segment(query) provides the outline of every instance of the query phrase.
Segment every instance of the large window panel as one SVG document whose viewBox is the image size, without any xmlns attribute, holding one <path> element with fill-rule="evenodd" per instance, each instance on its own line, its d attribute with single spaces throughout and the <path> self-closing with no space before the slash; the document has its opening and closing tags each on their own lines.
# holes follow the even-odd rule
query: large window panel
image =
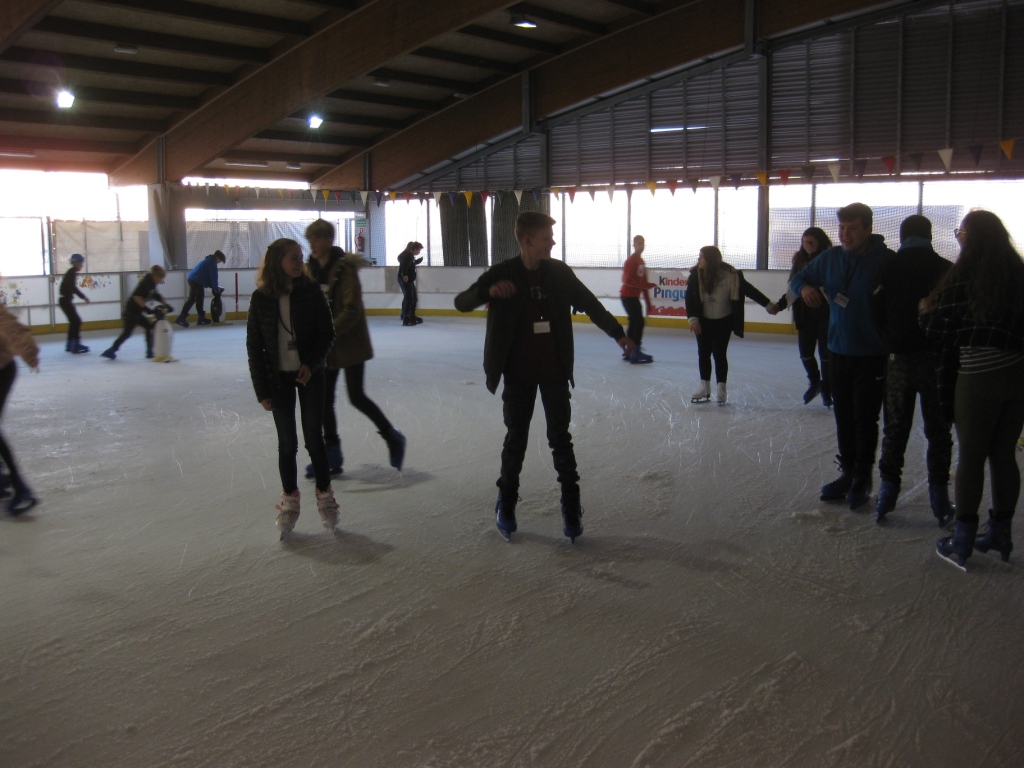
<svg viewBox="0 0 1024 768">
<path fill-rule="evenodd" d="M 574 202 L 565 206 L 565 262 L 573 266 L 620 266 L 628 256 L 627 247 L 627 195 L 623 192 L 617 192 L 611 200 L 606 190 L 597 190 L 593 199 L 588 192 L 576 193 Z M 556 242 L 558 239 L 558 225 L 556 225 Z M 557 246 L 553 253 L 559 252 Z"/>
<path fill-rule="evenodd" d="M 757 265 L 758 195 L 759 186 L 745 186 L 737 189 L 721 187 L 718 192 L 719 200 L 718 236 L 719 246 L 725 260 L 737 268 L 746 269 L 755 269 Z"/>
<path fill-rule="evenodd" d="M 791 266 L 793 254 L 800 248 L 803 232 L 812 225 L 812 185 L 795 185 L 791 186 L 774 186 L 769 188 L 769 246 L 768 269 L 788 270 Z"/>
<path fill-rule="evenodd" d="M 658 189 L 653 196 L 646 189 L 634 191 L 631 204 L 631 231 L 633 236 L 641 235 L 645 236 L 645 247 L 644 260 L 650 268 L 680 268 L 692 266 L 696 263 L 700 247 L 714 242 L 714 190 L 704 187 L 694 192 L 689 189 L 678 189 L 674 195 L 668 189 Z"/>
</svg>

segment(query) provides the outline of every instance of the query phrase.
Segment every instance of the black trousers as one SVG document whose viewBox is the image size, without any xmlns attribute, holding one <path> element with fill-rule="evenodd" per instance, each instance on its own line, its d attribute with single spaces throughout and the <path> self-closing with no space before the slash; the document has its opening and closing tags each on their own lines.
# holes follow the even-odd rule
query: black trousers
<svg viewBox="0 0 1024 768">
<path fill-rule="evenodd" d="M 621 300 L 628 317 L 628 325 L 626 333 L 627 337 L 631 339 L 637 347 L 640 347 L 645 325 L 645 321 L 641 305 L 640 297 L 622 297 Z"/>
<path fill-rule="evenodd" d="M 200 318 L 204 317 L 205 293 L 204 287 L 198 281 L 188 280 L 189 292 L 189 296 L 183 307 L 179 316 L 182 318 L 186 318 L 194 304 L 198 312 L 197 313 Z"/>
<path fill-rule="evenodd" d="M 951 428 L 944 418 L 938 395 L 936 369 L 939 358 L 929 350 L 911 354 L 890 355 L 887 366 L 883 439 L 879 467 L 881 478 L 900 484 L 905 452 L 913 422 L 916 402 L 919 396 L 927 449 L 926 458 L 929 484 L 945 485 L 949 482 L 952 448 Z"/>
<path fill-rule="evenodd" d="M 346 387 L 350 404 L 368 417 L 382 434 L 389 434 L 393 427 L 378 406 L 364 392 L 365 362 L 344 368 Z M 326 445 L 341 445 L 335 411 L 336 387 L 341 370 L 327 370 L 325 374 L 325 400 L 323 422 L 323 432 Z"/>
<path fill-rule="evenodd" d="M 403 294 L 403 299 L 400 316 L 403 321 L 414 317 L 418 301 L 418 294 L 415 281 L 404 282 L 400 276 L 398 282 Z"/>
<path fill-rule="evenodd" d="M 569 429 L 571 419 L 570 392 L 568 381 L 544 384 L 509 381 L 506 377 L 502 394 L 504 421 L 507 431 L 501 456 L 501 474 L 497 482 L 498 487 L 509 494 L 518 493 L 520 475 L 527 448 L 530 424 L 534 411 L 537 393 L 539 389 L 546 417 L 548 445 L 551 449 L 554 466 L 564 496 L 579 496 L 577 465 Z"/>
<path fill-rule="evenodd" d="M 146 347 L 147 355 L 151 355 L 153 348 L 153 332 L 152 327 L 141 312 L 136 312 L 129 310 L 123 314 L 123 325 L 124 323 L 122 334 L 116 339 L 111 348 L 116 352 L 120 347 L 131 335 L 137 326 L 142 326 L 145 333 Z"/>
<path fill-rule="evenodd" d="M 863 474 L 870 473 L 875 462 L 878 445 L 878 423 L 885 392 L 886 356 L 849 356 L 830 352 L 829 360 L 834 414 L 836 423 L 839 460 L 844 472 Z"/>
<path fill-rule="evenodd" d="M 12 486 L 16 492 L 25 489 L 25 484 L 21 477 L 9 446 L 0 432 L 0 458 L 6 466 L 10 477 Z M 16 377 L 17 369 L 16 364 L 13 360 L 0 370 L 0 416 L 2 416 L 3 409 Z"/>
<path fill-rule="evenodd" d="M 66 316 L 68 320 L 68 329 L 67 338 L 68 342 L 75 341 L 80 338 L 80 332 L 82 321 L 74 305 L 73 300 L 69 297 L 62 297 L 59 301 L 59 305 Z"/>
<path fill-rule="evenodd" d="M 728 371 L 727 349 L 732 333 L 733 320 L 731 316 L 718 319 L 700 319 L 701 332 L 697 336 L 698 357 L 700 380 L 709 381 L 711 377 L 713 357 L 716 381 L 720 383 L 727 383 Z"/>
<path fill-rule="evenodd" d="M 273 415 L 278 437 L 278 449 L 279 471 L 284 492 L 289 494 L 297 490 L 297 469 L 296 460 L 298 445 L 295 417 L 295 405 L 298 398 L 304 442 L 314 468 L 316 487 L 323 492 L 330 484 L 330 476 L 325 445 L 322 432 L 325 385 L 325 377 L 322 371 L 313 375 L 304 386 L 296 382 L 297 371 L 279 373 L 279 387 L 273 398 Z"/>
<path fill-rule="evenodd" d="M 822 313 L 807 313 L 801 325 L 797 330 L 799 354 L 811 381 L 815 380 L 815 371 L 819 370 L 815 357 L 815 347 L 821 364 L 817 379 L 821 381 L 823 392 L 831 393 L 831 386 L 828 363 L 829 358 L 828 341 L 828 325 L 829 319 L 828 312 Z"/>
</svg>

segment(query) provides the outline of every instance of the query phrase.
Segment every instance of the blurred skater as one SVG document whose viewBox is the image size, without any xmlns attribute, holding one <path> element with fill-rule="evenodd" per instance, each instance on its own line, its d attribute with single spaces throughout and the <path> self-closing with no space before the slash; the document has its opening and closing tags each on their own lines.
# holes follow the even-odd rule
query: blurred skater
<svg viewBox="0 0 1024 768">
<path fill-rule="evenodd" d="M 185 328 L 189 327 L 187 317 L 192 307 L 196 306 L 198 316 L 197 325 L 210 325 L 213 321 L 207 318 L 205 312 L 205 289 L 209 288 L 215 295 L 221 291 L 218 280 L 218 264 L 226 263 L 226 255 L 217 249 L 213 254 L 209 254 L 190 271 L 187 277 L 187 282 L 189 289 L 189 295 L 178 317 L 174 322 L 181 327 Z"/>
<path fill-rule="evenodd" d="M 632 356 L 624 354 L 623 359 L 635 364 L 653 363 L 653 356 L 642 352 L 641 345 L 645 322 L 640 300 L 642 295 L 649 316 L 652 307 L 649 290 L 656 285 L 647 280 L 645 263 L 642 257 L 645 247 L 644 236 L 638 235 L 633 238 L 634 252 L 629 256 L 624 265 L 620 293 L 621 300 L 628 317 L 627 335 L 634 343 L 636 350 Z"/>
<path fill-rule="evenodd" d="M 157 290 L 157 285 L 162 284 L 166 277 L 166 270 L 158 265 L 153 265 L 148 273 L 140 280 L 138 285 L 126 303 L 123 313 L 123 332 L 101 356 L 111 360 L 116 359 L 119 348 L 131 335 L 137 326 L 142 326 L 145 334 L 146 350 L 146 358 L 150 359 L 154 358 L 153 347 L 153 326 L 145 315 L 154 313 L 147 305 L 147 301 L 158 301 L 167 307 L 167 312 L 172 310 Z"/>
<path fill-rule="evenodd" d="M 38 347 L 30 330 L 19 322 L 6 306 L 0 304 L 0 422 L 2 422 L 3 409 L 16 378 L 17 368 L 14 358 L 19 355 L 32 370 L 39 372 Z M 6 503 L 6 509 L 12 515 L 17 516 L 31 509 L 37 502 L 21 475 L 9 446 L 0 432 L 0 459 L 6 467 L 6 474 L 0 474 L 0 499 L 14 493 Z"/>
<path fill-rule="evenodd" d="M 302 249 L 296 241 L 282 238 L 275 241 L 268 247 L 256 277 L 257 289 L 252 295 L 248 315 L 246 344 L 250 374 L 257 399 L 265 410 L 272 411 L 278 438 L 278 462 L 283 492 L 276 520 L 282 538 L 294 528 L 300 512 L 300 494 L 298 489 L 296 460 L 298 444 L 295 420 L 295 405 L 298 398 L 304 442 L 315 471 L 317 508 L 325 528 L 333 532 L 338 522 L 338 505 L 334 497 L 322 431 L 324 402 L 326 357 L 334 342 L 334 330 L 329 307 L 320 287 L 304 273 Z"/>
<path fill-rule="evenodd" d="M 561 488 L 561 507 L 564 535 L 573 540 L 583 533 L 579 478 L 569 425 L 571 420 L 570 385 L 574 386 L 573 371 L 574 352 L 571 311 L 574 306 L 587 314 L 597 327 L 616 340 L 624 352 L 632 354 L 636 348 L 612 315 L 564 263 L 551 259 L 554 219 L 542 212 L 520 212 L 514 228 L 521 255 L 492 266 L 471 286 L 455 298 L 455 308 L 464 313 L 488 303 L 484 358 L 487 387 L 493 394 L 503 376 L 504 421 L 507 431 L 501 456 L 501 473 L 497 483 L 499 490 L 495 512 L 497 529 L 507 540 L 517 528 L 515 513 L 521 472 L 538 390 L 545 410 L 548 442 Z"/>
<path fill-rule="evenodd" d="M 406 438 L 395 429 L 377 405 L 364 392 L 365 364 L 373 355 L 358 270 L 368 262 L 357 254 L 347 254 L 334 244 L 335 228 L 330 222 L 320 219 L 307 226 L 305 234 L 310 246 L 311 256 L 307 263 L 308 273 L 322 288 L 331 308 L 336 338 L 327 360 L 323 430 L 330 472 L 333 476 L 343 471 L 343 454 L 335 410 L 336 387 L 339 375 L 343 369 L 350 403 L 372 421 L 387 444 L 391 466 L 400 470 L 404 459 Z M 314 466 L 306 466 L 306 477 L 314 477 Z"/>
<path fill-rule="evenodd" d="M 87 303 L 91 303 L 89 299 L 78 287 L 76 279 L 79 272 L 83 269 L 85 260 L 81 254 L 75 253 L 68 258 L 71 265 L 66 272 L 60 284 L 59 291 L 59 305 L 68 319 L 68 329 L 66 351 L 76 354 L 89 353 L 89 348 L 81 344 L 80 339 L 81 320 L 74 306 L 73 299 L 76 295 Z"/>
<path fill-rule="evenodd" d="M 804 405 L 808 404 L 820 393 L 823 405 L 830 408 L 832 401 L 828 364 L 828 340 L 829 308 L 827 304 L 819 307 L 811 307 L 799 296 L 788 291 L 780 299 L 767 307 L 769 314 L 775 314 L 791 306 L 794 325 L 797 329 L 799 354 L 808 377 L 809 386 L 803 395 Z M 831 240 L 824 231 L 817 227 L 809 227 L 802 235 L 801 248 L 793 255 L 789 280 L 808 265 L 819 254 L 833 247 Z M 814 358 L 816 346 L 819 359 Z"/>
<path fill-rule="evenodd" d="M 717 382 L 716 401 L 720 405 L 727 403 L 727 385 L 728 369 L 727 351 L 732 332 L 742 339 L 745 325 L 744 311 L 745 297 L 750 298 L 766 308 L 771 301 L 754 286 L 746 282 L 742 272 L 724 261 L 720 250 L 713 245 L 700 248 L 698 263 L 688 278 L 685 302 L 691 332 L 695 334 L 697 339 L 700 388 L 690 397 L 693 403 L 708 402 L 711 397 L 710 381 L 712 370 L 712 358 Z"/>
<path fill-rule="evenodd" d="M 405 249 L 398 257 L 398 282 L 403 294 L 403 299 L 400 316 L 403 326 L 417 325 L 423 322 L 415 313 L 418 302 L 418 293 L 416 283 L 416 266 L 423 261 L 422 257 L 417 258 L 422 250 L 423 246 L 420 242 L 410 241 Z"/>
</svg>

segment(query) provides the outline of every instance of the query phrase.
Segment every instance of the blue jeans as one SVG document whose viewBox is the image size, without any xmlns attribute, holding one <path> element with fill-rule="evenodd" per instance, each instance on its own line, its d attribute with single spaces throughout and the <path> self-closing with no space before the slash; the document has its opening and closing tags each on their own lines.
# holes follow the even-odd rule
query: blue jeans
<svg viewBox="0 0 1024 768">
<path fill-rule="evenodd" d="M 403 299 L 400 316 L 403 321 L 414 317 L 418 301 L 418 296 L 415 281 L 404 282 L 400 276 L 398 282 L 403 294 Z"/>
<path fill-rule="evenodd" d="M 314 468 L 316 487 L 323 492 L 330 484 L 330 474 L 322 429 L 325 394 L 325 377 L 322 371 L 313 375 L 304 386 L 296 382 L 297 371 L 279 372 L 279 386 L 272 399 L 273 415 L 278 436 L 279 471 L 284 492 L 289 494 L 297 490 L 297 471 L 296 460 L 298 445 L 295 418 L 296 396 L 299 404 L 304 442 Z"/>
</svg>

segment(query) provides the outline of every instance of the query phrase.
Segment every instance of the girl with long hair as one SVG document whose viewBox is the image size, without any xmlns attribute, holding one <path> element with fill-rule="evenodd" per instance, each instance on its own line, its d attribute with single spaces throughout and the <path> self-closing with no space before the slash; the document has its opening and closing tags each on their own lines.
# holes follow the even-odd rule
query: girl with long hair
<svg viewBox="0 0 1024 768">
<path fill-rule="evenodd" d="M 828 374 L 828 330 L 830 309 L 827 304 L 816 308 L 808 307 L 801 297 L 788 292 L 768 307 L 769 314 L 773 314 L 792 307 L 793 322 L 797 330 L 799 354 L 809 380 L 809 386 L 803 396 L 804 405 L 808 404 L 820 393 L 824 405 L 830 408 L 832 404 L 831 391 Z M 802 235 L 801 248 L 793 254 L 789 280 L 811 262 L 816 256 L 832 247 L 832 242 L 826 233 L 818 227 L 809 227 Z M 814 358 L 816 346 L 818 358 Z"/>
<path fill-rule="evenodd" d="M 953 534 L 937 541 L 937 554 L 962 569 L 974 548 L 985 553 L 994 548 L 1006 562 L 1012 549 L 1011 523 L 1020 492 L 1020 474 L 1014 448 L 1024 425 L 1024 264 L 1001 220 L 990 211 L 976 210 L 968 213 L 955 233 L 961 248 L 959 258 L 931 295 L 921 301 L 920 327 L 947 351 L 955 351 L 959 364 L 954 393 L 954 423 L 960 448 L 954 483 L 956 508 Z M 979 509 L 983 495 L 985 462 L 989 465 L 992 504 L 986 530 L 978 537 Z"/>
<path fill-rule="evenodd" d="M 276 521 L 282 539 L 294 528 L 300 511 L 296 458 L 298 446 L 295 418 L 295 405 L 298 398 L 304 441 L 314 468 L 317 506 L 324 527 L 333 532 L 338 522 L 338 505 L 334 497 L 322 429 L 325 392 L 326 357 L 334 341 L 334 328 L 331 314 L 321 288 L 304 274 L 302 248 L 293 240 L 283 238 L 270 243 L 256 277 L 257 287 L 250 300 L 246 342 L 250 374 L 257 399 L 265 410 L 272 411 L 278 437 L 278 462 L 283 491 Z"/>
<path fill-rule="evenodd" d="M 724 261 L 719 249 L 712 245 L 700 248 L 698 264 L 691 272 L 688 279 L 685 302 L 691 332 L 696 334 L 701 385 L 691 398 L 694 403 L 709 401 L 711 396 L 710 382 L 713 358 L 717 383 L 717 403 L 723 406 L 727 400 L 727 380 L 728 372 L 727 349 L 732 332 L 742 338 L 744 334 L 744 298 L 750 298 L 766 308 L 771 301 L 755 287 L 746 282 L 742 272 Z"/>
</svg>

